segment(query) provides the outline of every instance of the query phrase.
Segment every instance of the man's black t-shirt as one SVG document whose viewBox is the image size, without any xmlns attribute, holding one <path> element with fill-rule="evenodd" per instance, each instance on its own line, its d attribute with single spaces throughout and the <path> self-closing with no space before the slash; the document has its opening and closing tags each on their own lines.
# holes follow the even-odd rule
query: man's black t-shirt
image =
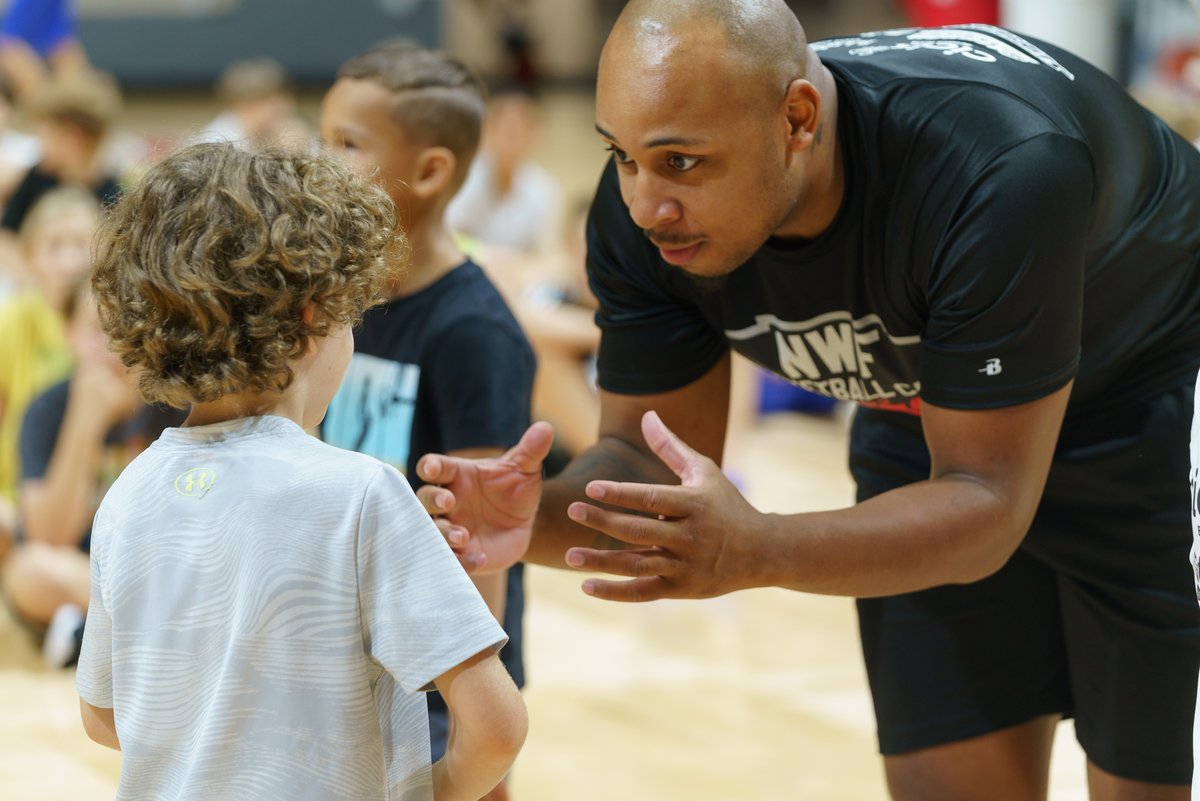
<svg viewBox="0 0 1200 801">
<path fill-rule="evenodd" d="M 1200 154 L 1097 69 L 1061 50 L 985 25 L 870 33 L 812 44 L 838 83 L 839 135 L 846 163 L 846 198 L 831 228 L 813 241 L 771 239 L 717 291 L 703 289 L 662 261 L 623 206 L 612 164 L 601 180 L 588 225 L 589 278 L 600 303 L 599 382 L 607 390 L 629 394 L 657 393 L 685 386 L 709 370 L 729 347 L 811 391 L 872 406 L 919 412 L 920 400 L 951 408 L 993 408 L 1033 401 L 1076 379 L 1067 416 L 1146 398 L 1194 377 L 1200 358 Z"/>
<path fill-rule="evenodd" d="M 529 424 L 535 362 L 532 349 L 504 300 L 477 264 L 467 261 L 419 292 L 368 310 L 355 333 L 355 351 L 340 388 L 329 407 L 321 428 L 322 438 L 333 445 L 372 455 L 404 472 L 414 490 L 423 484 L 415 473 L 416 462 L 425 454 L 486 447 L 508 448 L 517 442 Z M 524 682 L 520 658 L 520 618 L 523 607 L 522 573 L 519 564 L 510 574 L 504 625 L 511 639 L 500 655 L 519 686 Z"/>
<path fill-rule="evenodd" d="M 62 186 L 62 182 L 55 176 L 43 170 L 40 165 L 34 165 L 25 175 L 14 191 L 4 209 L 0 222 L 0 227 L 15 232 L 19 230 L 25 218 L 41 197 L 47 193 Z M 100 183 L 90 189 L 101 205 L 106 206 L 114 202 L 120 196 L 120 188 L 111 177 L 106 176 L 101 179 Z"/>
</svg>

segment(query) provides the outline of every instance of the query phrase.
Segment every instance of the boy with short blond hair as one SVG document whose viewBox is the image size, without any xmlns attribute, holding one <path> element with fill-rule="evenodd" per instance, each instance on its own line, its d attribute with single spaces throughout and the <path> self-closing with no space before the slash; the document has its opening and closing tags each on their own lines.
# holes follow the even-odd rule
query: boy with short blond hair
<svg viewBox="0 0 1200 801">
<path fill-rule="evenodd" d="M 321 130 L 324 143 L 387 191 L 397 206 L 399 222 L 412 246 L 413 257 L 404 280 L 389 287 L 389 301 L 367 313 L 355 334 L 355 353 L 345 380 L 322 427 L 322 436 L 332 444 L 374 455 L 404 471 L 414 489 L 420 486 L 415 469 L 417 459 L 429 452 L 474 456 L 498 455 L 518 441 L 530 422 L 530 405 L 535 365 L 532 349 L 505 302 L 479 266 L 463 256 L 444 220 L 447 205 L 464 181 L 479 143 L 485 106 L 483 86 L 467 68 L 443 52 L 405 44 L 389 44 L 349 59 L 321 104 Z M 501 657 L 519 686 L 524 680 L 520 649 L 523 596 L 521 565 L 510 571 L 475 577 L 477 584 L 511 638 Z M 444 705 L 430 695 L 431 738 L 434 757 L 444 748 L 448 733 Z M 502 787 L 488 801 L 507 798 Z"/>
<path fill-rule="evenodd" d="M 30 113 L 36 123 L 40 149 L 40 159 L 20 179 L 7 199 L 0 220 L 0 230 L 14 232 L 20 229 L 25 217 L 43 195 L 61 186 L 79 186 L 90 192 L 104 205 L 116 200 L 120 190 L 115 178 L 103 162 L 102 146 L 122 102 L 119 87 L 111 75 L 89 71 L 58 77 L 43 87 L 30 101 Z"/>
<path fill-rule="evenodd" d="M 120 359 L 137 373 L 144 398 L 191 408 L 183 427 L 168 430 L 118 478 L 96 514 L 92 545 L 92 596 L 77 680 L 86 730 L 95 739 L 125 752 L 118 798 L 428 799 L 470 801 L 491 789 L 507 771 L 525 736 L 526 716 L 519 694 L 494 654 L 506 639 L 399 472 L 369 457 L 330 447 L 304 432 L 320 422 L 351 357 L 351 326 L 379 297 L 405 256 L 388 198 L 328 158 L 268 152 L 250 154 L 226 144 L 193 146 L 161 162 L 115 208 L 102 229 L 93 286 L 103 325 Z M 423 689 L 440 688 L 451 709 L 457 734 L 445 758 L 429 769 Z"/>
</svg>

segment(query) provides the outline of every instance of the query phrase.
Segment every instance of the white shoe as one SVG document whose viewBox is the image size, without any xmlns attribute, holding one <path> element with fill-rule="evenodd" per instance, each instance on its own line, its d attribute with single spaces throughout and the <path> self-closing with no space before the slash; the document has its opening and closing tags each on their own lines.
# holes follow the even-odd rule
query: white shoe
<svg viewBox="0 0 1200 801">
<path fill-rule="evenodd" d="M 42 652 L 43 660 L 51 667 L 60 668 L 69 666 L 77 660 L 85 616 L 84 609 L 74 604 L 64 604 L 57 609 L 49 625 L 43 643 Z"/>
</svg>

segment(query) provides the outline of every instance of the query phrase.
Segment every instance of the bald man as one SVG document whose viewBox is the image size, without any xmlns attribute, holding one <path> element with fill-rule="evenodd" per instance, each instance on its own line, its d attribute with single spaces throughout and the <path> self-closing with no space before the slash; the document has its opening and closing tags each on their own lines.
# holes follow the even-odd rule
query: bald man
<svg viewBox="0 0 1200 801">
<path fill-rule="evenodd" d="M 895 800 L 1044 799 L 1055 723 L 1073 715 L 1095 801 L 1188 798 L 1191 722 L 1200 652 L 1200 615 L 1189 570 L 1188 433 L 1200 341 L 1200 155 L 1098 70 L 1055 48 L 988 26 L 880 32 L 808 45 L 797 19 L 775 0 L 636 0 L 627 6 L 602 52 L 597 90 L 596 130 L 613 154 L 590 212 L 588 268 L 600 306 L 601 441 L 543 487 L 538 470 L 549 432 L 539 424 L 503 459 L 478 463 L 430 456 L 418 469 L 434 483 L 422 496 L 467 564 L 499 569 L 528 547 L 527 560 L 615 575 L 584 580 L 584 592 L 613 601 L 708 597 L 761 585 L 855 597 L 889 786 Z M 718 470 L 728 407 L 730 349 L 808 389 L 860 404 L 850 441 L 859 505 L 824 514 L 764 515 L 752 508 Z"/>
</svg>

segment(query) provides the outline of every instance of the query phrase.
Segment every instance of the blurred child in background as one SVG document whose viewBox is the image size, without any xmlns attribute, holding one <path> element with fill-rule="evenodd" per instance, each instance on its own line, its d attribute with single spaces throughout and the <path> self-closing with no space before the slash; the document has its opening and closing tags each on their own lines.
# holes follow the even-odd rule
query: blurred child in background
<svg viewBox="0 0 1200 801">
<path fill-rule="evenodd" d="M 66 377 L 71 365 L 71 353 L 66 336 L 65 317 L 73 285 L 90 269 L 90 248 L 100 211 L 99 203 L 86 191 L 66 187 L 45 195 L 27 216 L 21 229 L 20 246 L 26 271 L 9 277 L 9 293 L 0 303 L 0 502 L 4 509 L 0 516 L 5 531 L 12 532 L 11 508 L 15 501 L 19 473 L 18 435 L 28 403 L 46 387 Z"/>
<path fill-rule="evenodd" d="M 20 431 L 19 542 L 0 572 L 6 597 L 16 614 L 37 632 L 48 625 L 43 642 L 43 657 L 52 667 L 73 664 L 77 657 L 89 595 L 89 564 L 91 524 L 98 504 L 121 470 L 168 427 L 181 423 L 184 416 L 179 410 L 145 405 L 138 398 L 135 379 L 107 348 L 85 275 L 77 284 L 67 309 L 67 336 L 76 365 L 70 376 L 41 393 L 28 405 Z"/>
<path fill-rule="evenodd" d="M 0 228 L 13 232 L 19 230 L 26 215 L 43 194 L 60 186 L 76 186 L 89 190 L 103 205 L 112 202 L 120 192 L 115 177 L 108 173 L 102 157 L 102 147 L 109 128 L 122 103 L 119 91 L 112 77 L 99 73 L 88 73 L 57 78 L 30 99 L 30 113 L 35 121 L 40 148 L 40 160 L 24 174 L 9 197 L 0 221 Z"/>
<path fill-rule="evenodd" d="M 515 251 L 526 256 L 553 248 L 560 241 L 563 222 L 564 195 L 556 179 L 545 169 L 529 158 L 540 131 L 537 102 L 528 92 L 505 88 L 489 99 L 479 150 L 464 183 L 447 208 L 446 219 L 453 230 L 471 237 L 488 246 Z"/>
<path fill-rule="evenodd" d="M 229 142 L 244 148 L 254 149 L 276 144 L 294 144 L 280 141 L 295 136 L 309 139 L 296 149 L 305 150 L 312 138 L 295 115 L 295 100 L 287 74 L 277 62 L 265 57 L 236 62 L 223 70 L 216 83 L 216 95 L 224 109 L 192 139 L 192 143 L 213 142 Z"/>
</svg>

